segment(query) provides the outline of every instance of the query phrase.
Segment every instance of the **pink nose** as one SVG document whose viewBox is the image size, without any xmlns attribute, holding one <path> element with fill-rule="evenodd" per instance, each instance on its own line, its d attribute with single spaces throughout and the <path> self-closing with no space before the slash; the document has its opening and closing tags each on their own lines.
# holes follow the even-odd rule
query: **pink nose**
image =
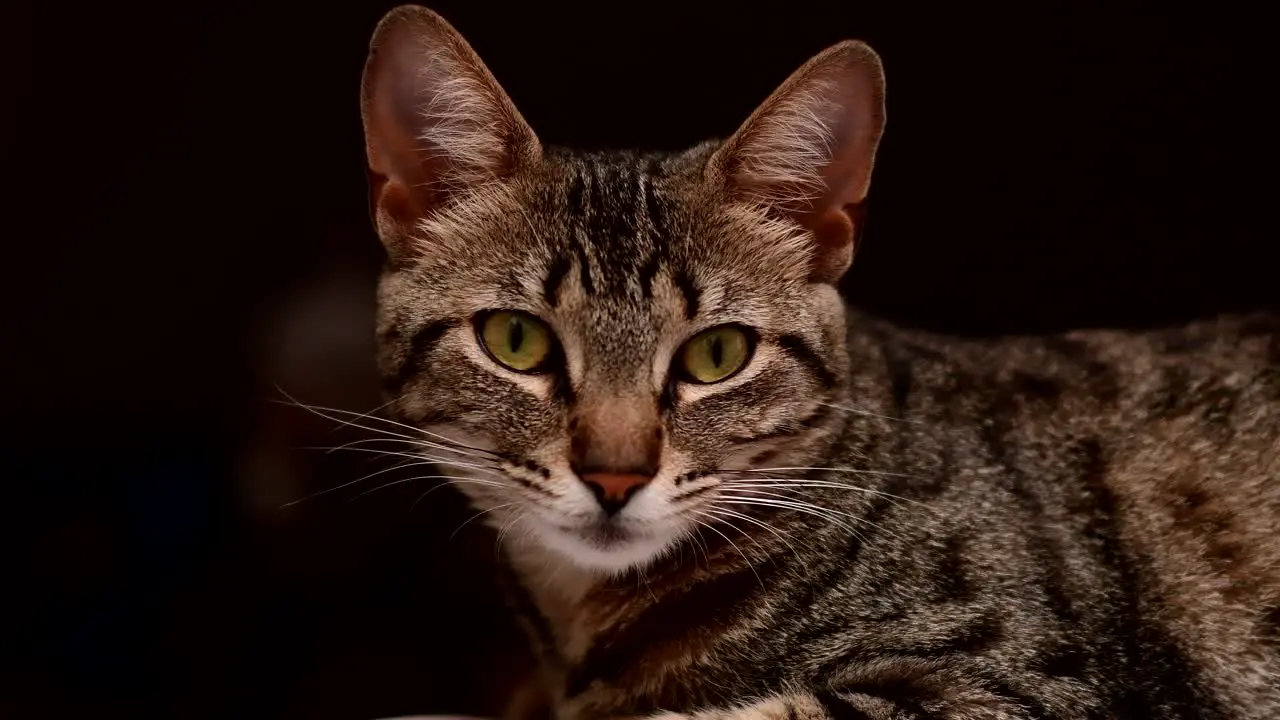
<svg viewBox="0 0 1280 720">
<path fill-rule="evenodd" d="M 588 473 L 581 476 L 583 481 L 593 493 L 607 515 L 612 515 L 619 511 L 630 499 L 634 494 L 651 480 L 649 476 L 640 474 L 620 473 Z"/>
</svg>

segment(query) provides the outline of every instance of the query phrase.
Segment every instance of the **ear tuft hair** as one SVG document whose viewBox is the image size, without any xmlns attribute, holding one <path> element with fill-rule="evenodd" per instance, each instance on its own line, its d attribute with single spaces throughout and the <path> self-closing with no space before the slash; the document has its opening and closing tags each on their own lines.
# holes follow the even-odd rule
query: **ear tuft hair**
<svg viewBox="0 0 1280 720">
<path fill-rule="evenodd" d="M 376 221 L 385 242 L 393 243 L 420 222 L 455 199 L 538 161 L 541 152 L 537 139 L 495 79 L 461 35 L 436 13 L 418 6 L 399 6 L 388 13 L 375 29 L 362 83 L 362 107 Z"/>
<path fill-rule="evenodd" d="M 733 200 L 761 206 L 777 215 L 787 217 L 812 233 L 816 245 L 813 255 L 813 280 L 834 283 L 847 270 L 853 251 L 855 208 L 865 200 L 877 149 L 885 123 L 883 70 L 878 56 L 867 44 L 848 40 L 818 54 L 790 76 L 713 156 L 708 167 L 711 177 L 725 185 Z"/>
</svg>

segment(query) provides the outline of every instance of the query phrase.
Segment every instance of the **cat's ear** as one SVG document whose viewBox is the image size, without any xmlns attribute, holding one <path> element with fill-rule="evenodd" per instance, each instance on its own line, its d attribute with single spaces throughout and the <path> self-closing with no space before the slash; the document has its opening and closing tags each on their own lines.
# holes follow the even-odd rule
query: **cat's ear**
<svg viewBox="0 0 1280 720">
<path fill-rule="evenodd" d="M 505 177 L 538 161 L 541 151 L 537 138 L 484 64 L 459 33 L 437 14 L 419 6 L 402 6 L 389 11 L 374 31 L 362 81 L 362 110 L 371 183 L 371 202 L 379 232 L 387 243 L 404 236 L 417 222 L 459 195 Z"/>
<path fill-rule="evenodd" d="M 711 178 L 724 184 L 734 200 L 760 206 L 772 215 L 790 218 L 810 232 L 815 242 L 811 277 L 818 282 L 836 282 L 851 263 L 858 209 L 867 195 L 874 159 L 885 121 L 883 69 L 878 55 L 864 43 L 846 40 L 813 57 L 785 81 L 714 154 L 708 167 Z"/>
</svg>

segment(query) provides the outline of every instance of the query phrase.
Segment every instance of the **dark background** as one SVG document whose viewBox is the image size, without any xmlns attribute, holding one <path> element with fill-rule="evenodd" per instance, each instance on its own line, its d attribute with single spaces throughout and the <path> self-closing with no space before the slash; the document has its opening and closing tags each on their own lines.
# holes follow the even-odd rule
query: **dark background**
<svg viewBox="0 0 1280 720">
<path fill-rule="evenodd" d="M 497 712 L 521 657 L 487 574 L 493 542 L 477 522 L 450 536 L 468 515 L 454 496 L 408 481 L 356 498 L 394 473 L 284 509 L 280 505 L 378 469 L 362 455 L 304 450 L 355 438 L 295 407 L 269 403 L 284 391 L 308 403 L 364 411 L 379 404 L 372 368 L 372 294 L 381 252 L 368 221 L 357 86 L 370 32 L 390 3 L 176 3 L 154 6 L 9 3 L 0 11 L 3 282 L 3 523 L 1 717 L 54 717 L 78 710 L 167 717 L 366 718 L 410 712 Z M 434 4 L 470 40 L 545 142 L 674 149 L 727 132 L 809 55 L 846 36 L 867 39 L 885 58 L 890 119 L 872 191 L 868 231 L 847 287 L 854 302 L 900 322 L 968 334 L 1043 331 L 1085 325 L 1138 327 L 1280 305 L 1274 246 L 1274 69 L 1260 19 L 1219 4 L 1159 11 L 952 4 L 945 10 L 898 3 L 722 3 L 553 5 L 470 1 Z"/>
</svg>

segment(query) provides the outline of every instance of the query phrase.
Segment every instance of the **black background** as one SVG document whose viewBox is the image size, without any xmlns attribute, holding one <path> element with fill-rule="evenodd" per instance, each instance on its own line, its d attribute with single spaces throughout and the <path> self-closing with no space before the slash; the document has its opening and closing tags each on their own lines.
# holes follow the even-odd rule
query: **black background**
<svg viewBox="0 0 1280 720">
<path fill-rule="evenodd" d="M 179 3 L 159 6 L 7 3 L 3 11 L 3 211 L 4 415 L 6 585 L 1 715 L 31 717 L 130 709 L 140 716 L 362 718 L 412 712 L 496 713 L 520 657 L 485 573 L 493 543 L 476 522 L 450 538 L 467 514 L 454 497 L 409 481 L 354 499 L 376 479 L 281 510 L 280 504 L 368 473 L 366 458 L 300 449 L 351 438 L 297 408 L 267 402 L 286 391 L 309 403 L 366 411 L 379 403 L 372 368 L 372 292 L 381 251 L 368 223 L 357 88 L 369 34 L 389 3 Z M 854 302 L 897 321 L 962 334 L 1029 332 L 1090 325 L 1137 327 L 1280 305 L 1272 226 L 1274 77 L 1260 18 L 1219 5 L 1154 10 L 1016 5 L 857 3 L 506 4 L 472 1 L 434 5 L 469 39 L 545 142 L 557 144 L 675 149 L 729 131 L 806 57 L 845 37 L 865 38 L 883 55 L 888 79 L 888 128 L 873 185 L 867 234 L 846 286 Z"/>
</svg>

